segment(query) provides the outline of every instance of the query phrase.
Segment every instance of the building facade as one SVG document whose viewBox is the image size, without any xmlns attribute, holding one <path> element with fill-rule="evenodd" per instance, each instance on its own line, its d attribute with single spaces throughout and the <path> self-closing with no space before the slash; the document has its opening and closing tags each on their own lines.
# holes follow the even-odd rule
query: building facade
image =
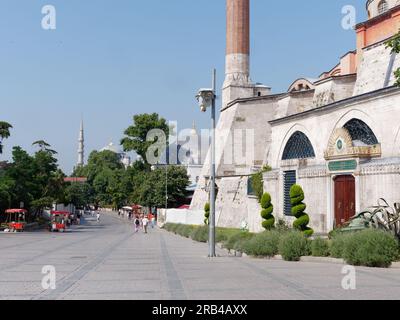
<svg viewBox="0 0 400 320">
<path fill-rule="evenodd" d="M 385 42 L 400 30 L 400 2 L 384 0 L 370 0 L 366 3 L 370 19 L 356 26 L 357 40 L 356 49 L 345 54 L 333 68 L 316 78 L 301 77 L 293 82 L 286 93 L 270 94 L 269 87 L 251 83 L 250 79 L 247 56 L 249 52 L 246 44 L 249 38 L 248 28 L 242 26 L 249 21 L 249 0 L 227 0 L 228 23 L 227 34 L 227 73 L 223 91 L 223 107 L 217 131 L 217 170 L 218 180 L 217 221 L 220 226 L 239 227 L 241 221 L 246 221 L 252 231 L 261 231 L 261 216 L 257 199 L 249 193 L 250 175 L 266 164 L 273 170 L 264 174 L 264 190 L 272 195 L 276 217 L 292 222 L 289 193 L 290 187 L 296 183 L 302 186 L 305 192 L 308 213 L 311 219 L 311 226 L 318 232 L 327 232 L 346 222 L 358 211 L 377 204 L 378 199 L 385 198 L 389 203 L 400 202 L 400 116 L 400 91 L 395 85 L 394 71 L 400 67 L 400 58 L 386 47 Z M 202 188 L 198 188 L 192 203 L 192 209 L 200 209 L 208 199 L 207 175 L 209 169 L 206 165 L 203 169 Z M 226 161 L 226 152 L 243 147 L 247 150 L 253 150 L 249 160 L 242 163 Z M 251 130 L 254 141 L 228 138 L 241 130 Z M 232 58 L 232 52 L 238 56 Z"/>
</svg>

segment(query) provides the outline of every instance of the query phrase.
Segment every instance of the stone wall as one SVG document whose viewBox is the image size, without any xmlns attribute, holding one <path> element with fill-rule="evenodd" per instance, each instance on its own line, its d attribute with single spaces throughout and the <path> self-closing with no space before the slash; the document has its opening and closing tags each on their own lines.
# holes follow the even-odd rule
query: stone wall
<svg viewBox="0 0 400 320">
<path fill-rule="evenodd" d="M 378 43 L 378 44 L 368 47 L 363 50 L 363 57 L 358 72 L 358 77 L 354 91 L 354 95 L 358 95 L 377 90 L 394 84 L 395 80 L 394 73 L 395 70 L 400 67 L 400 56 L 398 55 L 392 57 L 390 53 L 390 49 L 387 49 L 384 43 Z M 387 75 L 389 80 L 386 84 L 385 82 Z M 393 63 L 391 63 L 391 59 L 393 59 Z"/>
</svg>

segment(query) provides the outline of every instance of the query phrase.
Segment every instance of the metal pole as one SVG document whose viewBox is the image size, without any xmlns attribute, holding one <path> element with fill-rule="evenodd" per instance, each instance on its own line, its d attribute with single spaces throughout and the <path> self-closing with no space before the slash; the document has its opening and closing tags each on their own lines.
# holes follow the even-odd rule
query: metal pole
<svg viewBox="0 0 400 320">
<path fill-rule="evenodd" d="M 168 165 L 166 161 L 166 167 L 165 165 L 166 171 L 165 169 L 166 175 L 166 179 L 165 184 L 166 182 L 165 191 L 165 208 L 167 211 L 168 205 L 168 184 L 167 186 L 168 180 Z"/>
<path fill-rule="evenodd" d="M 216 257 L 215 238 L 215 199 L 216 195 L 215 184 L 215 119 L 216 97 L 216 69 L 213 69 L 212 81 L 213 95 L 212 101 L 211 120 L 211 146 L 210 173 L 211 181 L 210 179 L 211 186 L 210 191 L 211 189 L 210 196 L 210 214 L 209 237 L 209 258 Z"/>
</svg>

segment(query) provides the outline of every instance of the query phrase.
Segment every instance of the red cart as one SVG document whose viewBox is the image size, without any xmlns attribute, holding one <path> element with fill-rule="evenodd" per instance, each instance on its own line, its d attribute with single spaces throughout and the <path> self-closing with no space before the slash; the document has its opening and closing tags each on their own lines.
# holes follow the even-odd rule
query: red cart
<svg viewBox="0 0 400 320">
<path fill-rule="evenodd" d="M 10 232 L 23 232 L 25 228 L 26 222 L 26 218 L 27 210 L 23 209 L 10 209 L 6 210 L 7 217 L 6 224 L 9 229 Z"/>
<path fill-rule="evenodd" d="M 65 232 L 67 227 L 67 221 L 69 217 L 70 213 L 65 211 L 51 211 L 51 220 L 49 226 L 49 231 L 52 232 Z"/>
</svg>

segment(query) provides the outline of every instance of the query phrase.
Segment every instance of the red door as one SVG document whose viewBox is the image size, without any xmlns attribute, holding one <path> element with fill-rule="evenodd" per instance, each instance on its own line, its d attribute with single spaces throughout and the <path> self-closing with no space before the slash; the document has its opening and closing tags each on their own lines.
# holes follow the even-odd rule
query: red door
<svg viewBox="0 0 400 320">
<path fill-rule="evenodd" d="M 335 180 L 335 226 L 338 227 L 349 221 L 356 213 L 355 208 L 355 178 L 349 174 L 345 176 L 338 176 Z"/>
</svg>

